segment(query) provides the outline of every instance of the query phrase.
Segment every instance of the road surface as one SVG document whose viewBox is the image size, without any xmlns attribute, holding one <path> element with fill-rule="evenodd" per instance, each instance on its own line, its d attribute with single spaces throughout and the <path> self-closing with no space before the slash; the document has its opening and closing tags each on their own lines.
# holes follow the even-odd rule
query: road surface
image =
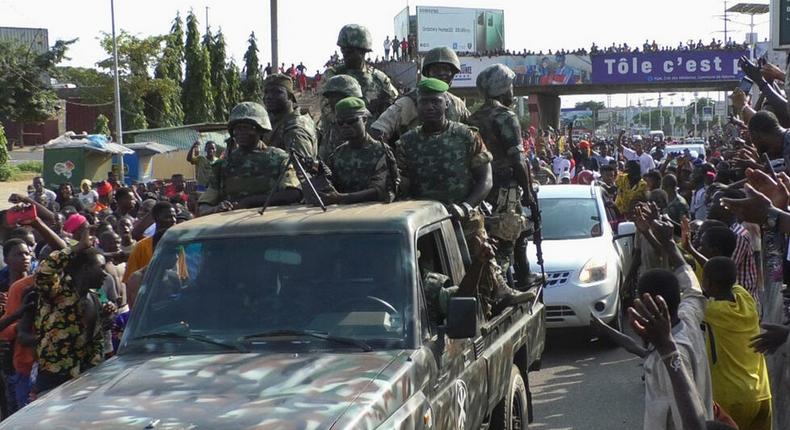
<svg viewBox="0 0 790 430">
<path fill-rule="evenodd" d="M 552 430 L 586 430 L 641 429 L 644 409 L 644 387 L 641 377 L 642 371 L 640 359 L 622 350 L 602 345 L 598 342 L 592 342 L 577 333 L 548 331 L 547 346 L 543 356 L 543 365 L 540 371 L 530 373 L 529 380 L 532 389 L 535 420 L 528 428 Z"/>
</svg>

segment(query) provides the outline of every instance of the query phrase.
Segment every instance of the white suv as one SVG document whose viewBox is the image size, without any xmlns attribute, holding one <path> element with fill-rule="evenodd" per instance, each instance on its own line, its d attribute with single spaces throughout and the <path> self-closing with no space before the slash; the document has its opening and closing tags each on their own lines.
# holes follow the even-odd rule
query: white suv
<svg viewBox="0 0 790 430">
<path fill-rule="evenodd" d="M 546 322 L 548 328 L 589 327 L 591 312 L 617 329 L 622 328 L 623 321 L 620 303 L 620 287 L 630 266 L 633 249 L 633 238 L 636 230 L 633 223 L 623 222 L 618 225 L 618 233 L 614 234 L 604 206 L 600 188 L 594 185 L 547 185 L 540 188 L 538 195 L 540 204 L 543 236 L 542 248 L 547 281 L 544 293 L 544 302 L 546 306 Z M 534 243 L 530 242 L 527 253 L 533 273 L 539 273 Z"/>
</svg>

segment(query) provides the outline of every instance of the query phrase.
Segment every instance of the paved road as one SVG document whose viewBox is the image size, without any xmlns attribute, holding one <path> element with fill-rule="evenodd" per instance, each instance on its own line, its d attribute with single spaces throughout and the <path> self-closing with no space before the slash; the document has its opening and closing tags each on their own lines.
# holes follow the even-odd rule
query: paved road
<svg viewBox="0 0 790 430">
<path fill-rule="evenodd" d="M 27 161 L 43 161 L 43 150 L 39 149 L 31 150 L 32 147 L 26 147 L 24 148 L 16 148 L 9 154 L 12 163 L 16 164 Z"/>
<path fill-rule="evenodd" d="M 641 378 L 641 359 L 622 350 L 609 347 L 590 341 L 576 333 L 550 331 L 547 336 L 547 346 L 543 358 L 542 370 L 530 373 L 530 384 L 532 389 L 535 420 L 529 428 L 552 430 L 620 430 L 641 429 L 644 407 L 644 387 Z"/>
</svg>

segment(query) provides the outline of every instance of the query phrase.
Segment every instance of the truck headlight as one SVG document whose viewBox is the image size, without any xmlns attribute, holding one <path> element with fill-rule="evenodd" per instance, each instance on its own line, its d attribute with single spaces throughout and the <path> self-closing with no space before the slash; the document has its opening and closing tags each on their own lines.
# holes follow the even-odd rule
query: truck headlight
<svg viewBox="0 0 790 430">
<path fill-rule="evenodd" d="M 579 281 L 582 283 L 589 283 L 602 281 L 606 279 L 607 275 L 607 263 L 605 257 L 597 256 L 590 259 L 583 267 L 579 275 Z"/>
</svg>

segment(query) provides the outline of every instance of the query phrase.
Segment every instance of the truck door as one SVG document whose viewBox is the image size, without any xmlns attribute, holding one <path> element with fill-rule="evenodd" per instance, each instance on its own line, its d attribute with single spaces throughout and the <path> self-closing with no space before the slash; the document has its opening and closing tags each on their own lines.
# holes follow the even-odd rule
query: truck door
<svg viewBox="0 0 790 430">
<path fill-rule="evenodd" d="M 456 238 L 445 238 L 440 224 L 436 224 L 420 232 L 417 240 L 418 262 L 429 315 L 434 316 L 429 323 L 433 332 L 445 339 L 439 342 L 444 347 L 434 349 L 438 370 L 438 376 L 434 384 L 430 401 L 436 428 L 447 429 L 478 429 L 482 423 L 486 412 L 487 394 L 487 383 L 485 363 L 476 358 L 474 342 L 470 339 L 452 340 L 445 337 L 443 329 L 444 319 L 439 301 L 435 299 L 435 288 L 425 285 L 429 282 L 436 282 L 437 277 L 445 280 L 444 288 L 457 284 L 457 276 L 453 272 L 448 252 L 448 240 Z M 458 252 L 457 244 L 452 250 Z"/>
</svg>

